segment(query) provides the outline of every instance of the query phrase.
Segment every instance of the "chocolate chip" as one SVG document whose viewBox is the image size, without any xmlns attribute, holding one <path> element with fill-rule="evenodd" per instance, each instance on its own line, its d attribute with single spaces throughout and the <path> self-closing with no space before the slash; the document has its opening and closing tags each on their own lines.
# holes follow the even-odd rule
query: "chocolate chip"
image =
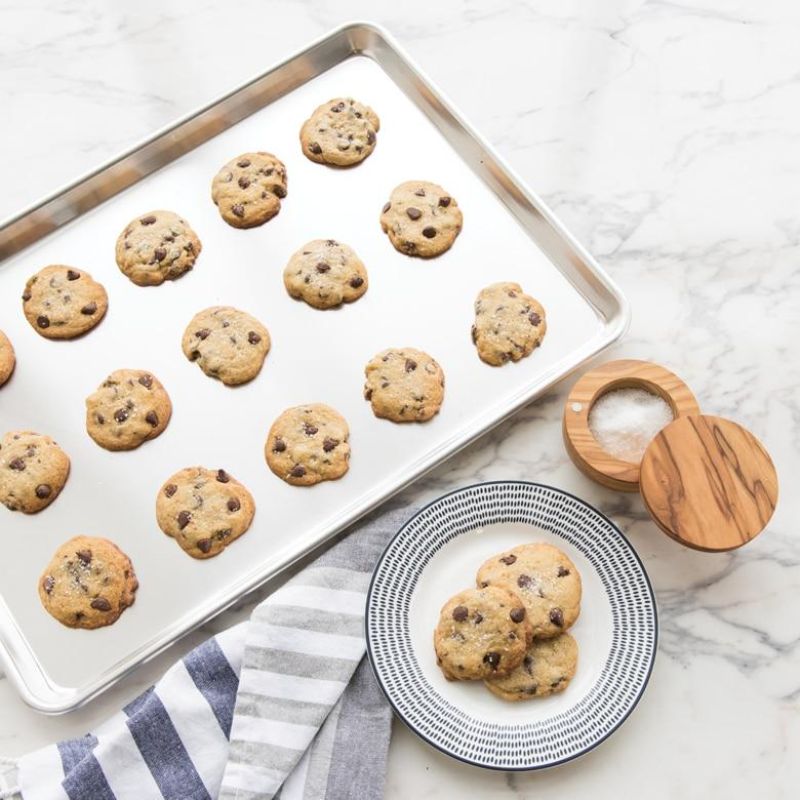
<svg viewBox="0 0 800 800">
<path fill-rule="evenodd" d="M 533 660 L 531 656 L 525 655 L 523 662 L 523 666 L 528 673 L 528 674 L 532 674 L 532 670 Z"/>
<path fill-rule="evenodd" d="M 155 215 L 149 215 L 140 219 L 141 225 L 146 226 L 153 224 L 157 221 Z"/>
<path fill-rule="evenodd" d="M 146 414 L 145 419 L 147 423 L 154 427 L 158 426 L 159 420 L 156 411 L 150 411 Z"/>
<path fill-rule="evenodd" d="M 541 322 L 541 317 L 535 312 L 530 312 L 529 317 L 530 323 L 534 326 L 538 326 Z"/>
<path fill-rule="evenodd" d="M 424 188 L 418 188 L 414 193 L 415 195 L 420 197 L 424 197 L 426 193 L 425 192 Z"/>
<path fill-rule="evenodd" d="M 290 472 L 291 477 L 299 478 L 303 477 L 306 473 L 305 468 L 301 465 L 295 465 Z"/>
<path fill-rule="evenodd" d="M 338 113 L 345 109 L 345 104 L 341 101 L 330 108 L 331 112 Z"/>
<path fill-rule="evenodd" d="M 216 480 L 221 483 L 229 483 L 230 477 L 226 471 L 222 469 L 218 469 L 216 477 Z"/>
<path fill-rule="evenodd" d="M 405 361 L 405 371 L 408 373 L 414 371 L 418 366 L 416 361 L 412 359 L 406 358 Z"/>
<path fill-rule="evenodd" d="M 23 293 L 22 298 L 25 303 L 31 299 L 31 292 L 26 289 Z"/>
<path fill-rule="evenodd" d="M 95 314 L 97 310 L 97 305 L 95 302 L 91 302 L 81 308 L 81 314 L 85 315 L 90 316 Z"/>
<path fill-rule="evenodd" d="M 155 261 L 159 262 L 165 259 L 167 254 L 166 248 L 158 247 L 154 251 L 154 257 Z"/>
<path fill-rule="evenodd" d="M 322 148 L 317 142 L 313 142 L 309 144 L 309 150 L 312 154 L 319 155 L 322 153 Z"/>
<path fill-rule="evenodd" d="M 144 386 L 145 388 L 150 389 L 152 386 L 153 380 L 152 376 L 148 374 L 143 374 L 138 379 L 138 383 Z"/>
<path fill-rule="evenodd" d="M 329 437 L 326 437 L 323 442 L 323 448 L 324 452 L 329 452 L 336 448 L 340 444 L 339 440 L 334 439 Z"/>
<path fill-rule="evenodd" d="M 251 182 L 248 177 L 242 176 L 237 181 L 240 188 L 246 189 L 250 186 Z"/>
<path fill-rule="evenodd" d="M 251 162 L 249 159 L 243 158 L 237 162 L 237 166 L 241 168 L 245 168 L 249 166 L 250 166 Z"/>
<path fill-rule="evenodd" d="M 423 229 L 422 234 L 427 238 L 431 239 L 435 237 L 437 233 L 436 228 L 429 226 Z"/>
<path fill-rule="evenodd" d="M 471 336 L 473 344 L 477 344 L 477 328 L 474 324 L 471 328 Z"/>
<path fill-rule="evenodd" d="M 93 609 L 105 612 L 110 611 L 112 607 L 109 601 L 102 597 L 98 597 L 92 600 L 90 604 Z"/>
<path fill-rule="evenodd" d="M 459 605 L 454 608 L 452 612 L 452 616 L 454 620 L 458 622 L 462 622 L 466 620 L 468 616 L 468 608 L 462 605 Z"/>
<path fill-rule="evenodd" d="M 451 198 L 448 196 L 442 196 L 444 197 L 440 197 L 438 201 L 438 205 L 445 208 L 449 206 L 451 202 Z"/>
<path fill-rule="evenodd" d="M 479 612 L 476 611 L 473 618 L 473 622 L 476 626 L 477 625 L 482 623 L 484 619 L 483 615 Z"/>
<path fill-rule="evenodd" d="M 272 187 L 272 191 L 277 197 L 282 199 L 286 197 L 286 191 L 284 187 L 280 185 L 276 185 Z"/>
<path fill-rule="evenodd" d="M 564 619 L 563 612 L 561 608 L 556 607 L 551 610 L 549 616 L 550 621 L 555 625 L 563 628 L 564 624 Z"/>
<path fill-rule="evenodd" d="M 517 580 L 517 585 L 521 588 L 527 588 L 531 586 L 532 582 L 531 577 L 526 574 L 521 574 Z"/>
<path fill-rule="evenodd" d="M 492 668 L 496 670 L 499 665 L 501 658 L 501 654 L 494 651 L 490 651 L 485 654 L 483 658 L 483 662 L 489 664 Z"/>
<path fill-rule="evenodd" d="M 180 530 L 184 530 L 189 523 L 191 519 L 191 515 L 189 511 L 184 510 L 179 513 L 177 517 L 177 520 Z"/>
<path fill-rule="evenodd" d="M 114 414 L 114 418 L 118 423 L 122 423 L 128 419 L 129 413 L 126 408 L 122 408 L 117 410 Z"/>
<path fill-rule="evenodd" d="M 564 577 L 569 575 L 570 574 L 570 570 L 560 565 L 559 564 L 557 575 L 559 577 Z"/>
<path fill-rule="evenodd" d="M 516 562 L 517 558 L 516 554 L 510 554 L 499 559 L 499 560 L 506 565 L 511 565 Z"/>
<path fill-rule="evenodd" d="M 375 143 L 376 139 L 375 133 L 371 130 L 369 130 L 367 136 L 367 142 L 369 145 L 373 145 Z"/>
<path fill-rule="evenodd" d="M 417 220 L 422 216 L 422 212 L 418 209 L 414 207 L 409 207 L 405 210 L 408 216 L 411 220 Z"/>
<path fill-rule="evenodd" d="M 231 210 L 234 215 L 240 218 L 244 218 L 244 206 L 241 204 L 236 204 L 232 206 Z"/>
<path fill-rule="evenodd" d="M 35 491 L 36 497 L 40 499 L 45 499 L 49 497 L 52 493 L 52 487 L 48 484 L 43 484 L 36 485 Z"/>
<path fill-rule="evenodd" d="M 241 509 L 241 505 L 240 501 L 236 498 L 230 498 L 227 502 L 227 507 L 230 512 L 235 512 Z"/>
<path fill-rule="evenodd" d="M 382 209 L 382 213 L 386 213 L 391 207 L 391 203 L 390 202 L 386 202 Z"/>
<path fill-rule="evenodd" d="M 164 494 L 169 498 L 175 495 L 178 489 L 177 485 L 173 484 L 168 484 L 164 489 Z"/>
<path fill-rule="evenodd" d="M 320 262 L 316 264 L 316 271 L 319 273 L 327 273 L 330 269 L 330 265 L 325 262 Z"/>
<path fill-rule="evenodd" d="M 306 422 L 304 424 L 304 430 L 305 434 L 311 436 L 315 435 L 318 431 L 318 427 L 310 423 Z"/>
<path fill-rule="evenodd" d="M 9 468 L 16 471 L 24 471 L 26 467 L 25 462 L 20 458 L 15 458 L 9 462 Z"/>
<path fill-rule="evenodd" d="M 54 587 L 55 583 L 54 577 L 49 575 L 45 577 L 43 583 L 43 587 L 46 593 L 49 594 L 51 593 Z"/>
<path fill-rule="evenodd" d="M 96 417 L 96 421 L 101 425 L 105 424 L 105 418 L 102 414 L 98 413 L 94 416 Z"/>
<path fill-rule="evenodd" d="M 195 332 L 195 336 L 201 340 L 205 340 L 211 333 L 210 329 L 204 328 Z"/>
<path fill-rule="evenodd" d="M 338 242 L 337 241 L 332 239 L 328 239 L 327 241 L 326 239 L 326 246 L 331 247 L 337 246 Z"/>
<path fill-rule="evenodd" d="M 90 549 L 83 549 L 76 552 L 76 555 L 83 565 L 87 566 L 91 563 L 92 559 L 92 553 Z"/>
<path fill-rule="evenodd" d="M 273 445 L 273 452 L 284 452 L 286 449 L 286 445 L 284 441 L 280 438 L 275 438 Z"/>
<path fill-rule="evenodd" d="M 72 269 L 68 269 L 67 273 L 67 277 L 68 281 L 73 281 L 77 280 L 81 277 L 80 273 Z"/>
<path fill-rule="evenodd" d="M 525 609 L 522 607 L 518 607 L 511 609 L 509 615 L 512 621 L 516 623 L 520 623 L 524 620 L 525 616 Z"/>
<path fill-rule="evenodd" d="M 36 320 L 38 327 L 45 329 L 50 326 L 50 322 L 49 318 L 45 315 L 39 315 Z"/>
<path fill-rule="evenodd" d="M 197 546 L 200 551 L 204 553 L 208 553 L 210 551 L 212 544 L 211 540 L 208 538 L 204 538 L 197 541 Z"/>
<path fill-rule="evenodd" d="M 362 286 L 364 282 L 363 278 L 356 276 L 350 280 L 349 284 L 352 288 L 356 289 Z"/>
</svg>

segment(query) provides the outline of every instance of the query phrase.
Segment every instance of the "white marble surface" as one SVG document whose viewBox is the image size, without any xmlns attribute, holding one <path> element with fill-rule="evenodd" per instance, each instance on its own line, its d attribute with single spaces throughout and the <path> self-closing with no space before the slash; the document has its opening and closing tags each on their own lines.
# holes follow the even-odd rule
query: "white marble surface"
<svg viewBox="0 0 800 800">
<path fill-rule="evenodd" d="M 4 179 L 1 218 L 264 68 L 342 21 L 366 17 L 386 25 L 432 77 L 610 271 L 634 304 L 630 334 L 607 355 L 652 358 L 674 369 L 693 387 L 703 409 L 735 418 L 752 428 L 770 449 L 782 480 L 783 497 L 767 534 L 730 556 L 685 551 L 657 531 L 636 496 L 623 496 L 591 484 L 570 465 L 561 444 L 559 418 L 570 379 L 405 493 L 415 503 L 476 479 L 521 478 L 554 483 L 598 505 L 627 532 L 646 564 L 658 594 L 662 628 L 659 656 L 648 693 L 628 723 L 610 740 L 582 760 L 545 773 L 507 776 L 462 766 L 436 753 L 396 723 L 390 755 L 386 797 L 617 798 L 795 797 L 800 780 L 800 545 L 794 528 L 800 509 L 791 481 L 800 467 L 800 134 L 800 9 L 793 0 L 687 0 L 683 2 L 460 0 L 376 2 L 148 0 L 125 4 L 90 0 L 0 0 L 0 165 Z M 0 680 L 0 754 L 12 755 L 91 728 L 156 678 L 165 666 L 204 637 L 200 630 L 84 709 L 58 719 L 40 716 L 23 706 L 6 680 Z M 250 600 L 205 629 L 218 630 L 245 616 Z"/>
</svg>

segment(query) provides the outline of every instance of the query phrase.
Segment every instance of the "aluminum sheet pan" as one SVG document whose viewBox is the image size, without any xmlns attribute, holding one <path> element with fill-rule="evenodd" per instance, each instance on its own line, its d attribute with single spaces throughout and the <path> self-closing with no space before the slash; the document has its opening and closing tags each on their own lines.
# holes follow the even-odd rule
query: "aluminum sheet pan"
<svg viewBox="0 0 800 800">
<path fill-rule="evenodd" d="M 0 323 L 18 351 L 17 372 L 0 393 L 0 430 L 31 429 L 52 435 L 72 458 L 72 473 L 64 492 L 49 509 L 29 517 L 0 508 L 0 536 L 7 543 L 0 564 L 0 656 L 6 671 L 30 706 L 54 714 L 76 707 L 282 569 L 502 420 L 623 334 L 629 319 L 628 305 L 602 270 L 408 59 L 386 32 L 368 23 L 345 25 L 227 96 L 156 135 L 127 153 L 0 226 Z M 37 578 L 58 544 L 77 533 L 110 537 L 131 556 L 141 583 L 135 604 L 111 627 L 94 631 L 69 630 L 48 617 L 37 598 Z M 194 464 L 225 468 L 251 489 L 258 507 L 252 529 L 217 558 L 192 560 L 155 524 L 154 501 L 159 486 L 175 469 Z M 351 427 L 352 465 L 345 478 L 306 489 L 281 483 L 264 465 L 263 442 L 273 418 L 291 404 L 323 401 L 343 412 Z M 112 453 L 97 447 L 84 431 L 84 399 L 116 368 L 149 369 L 163 381 L 174 403 L 173 419 L 163 436 L 132 452 Z M 274 343 L 259 378 L 233 390 L 206 376 L 180 352 L 182 330 L 196 311 L 214 304 L 231 304 L 253 313 L 267 325 Z M 398 425 L 376 419 L 362 396 L 364 364 L 387 346 L 413 346 L 429 352 L 444 366 L 447 382 L 443 412 L 427 424 Z M 49 262 L 80 266 L 106 285 L 110 300 L 108 316 L 97 329 L 77 341 L 55 342 L 38 337 L 22 315 L 20 296 L 27 277 Z M 115 238 L 129 220 L 153 208 L 174 209 L 192 223 L 204 245 L 195 269 L 179 281 L 152 288 L 136 287 L 119 272 L 114 261 Z M 410 178 L 437 181 L 457 198 L 464 214 L 464 230 L 449 253 L 428 262 L 396 253 L 378 225 L 379 211 L 395 185 Z M 480 362 L 470 338 L 474 297 L 484 285 L 500 280 L 517 281 L 544 304 L 549 318 L 544 346 L 519 363 L 495 369 Z M 352 244 L 368 267 L 371 288 L 360 301 L 337 310 L 321 312 L 288 298 L 281 275 L 290 253 L 312 238 L 334 238 Z M 223 163 L 242 152 L 260 149 L 276 153 L 287 165 L 290 186 L 280 215 L 261 228 L 240 232 L 223 223 L 210 199 L 210 180 Z M 316 105 L 338 95 L 352 95 L 373 106 L 382 119 L 378 146 L 369 160 L 350 170 L 329 169 L 306 160 L 299 147 L 298 128 Z"/>
</svg>

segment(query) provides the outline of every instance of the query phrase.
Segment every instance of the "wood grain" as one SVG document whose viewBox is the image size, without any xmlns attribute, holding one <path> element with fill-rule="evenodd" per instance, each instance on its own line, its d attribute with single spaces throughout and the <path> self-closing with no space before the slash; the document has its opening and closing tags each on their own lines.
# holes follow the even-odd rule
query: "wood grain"
<svg viewBox="0 0 800 800">
<path fill-rule="evenodd" d="M 741 425 L 719 417 L 702 415 L 679 418 L 663 429 L 648 446 L 641 464 L 640 489 L 647 509 L 662 530 L 684 545 L 704 551 L 722 551 L 736 548 L 750 541 L 766 527 L 774 512 L 778 496 L 777 474 L 770 456 L 756 437 Z"/>
</svg>

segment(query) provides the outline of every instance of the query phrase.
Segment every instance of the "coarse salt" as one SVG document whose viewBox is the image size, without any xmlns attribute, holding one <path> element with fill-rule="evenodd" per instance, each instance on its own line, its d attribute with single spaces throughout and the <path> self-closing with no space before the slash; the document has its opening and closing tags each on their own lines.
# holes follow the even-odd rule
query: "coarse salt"
<svg viewBox="0 0 800 800">
<path fill-rule="evenodd" d="M 673 413 L 668 403 L 660 396 L 643 389 L 633 388 L 623 388 L 608 392 L 596 401 L 590 412 L 588 420 L 590 431 L 601 448 L 616 458 L 633 463 L 640 462 L 648 445 L 661 429 L 673 420 Z"/>
</svg>

